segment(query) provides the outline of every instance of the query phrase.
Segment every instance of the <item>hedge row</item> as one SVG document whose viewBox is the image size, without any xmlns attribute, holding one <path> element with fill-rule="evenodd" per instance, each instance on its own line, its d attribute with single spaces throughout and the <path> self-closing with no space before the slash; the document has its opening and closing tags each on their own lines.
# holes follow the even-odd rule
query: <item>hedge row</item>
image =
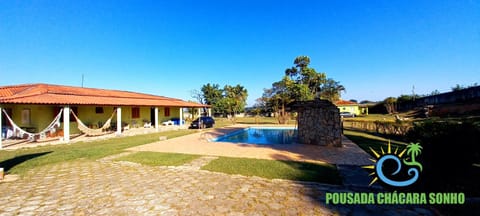
<svg viewBox="0 0 480 216">
<path fill-rule="evenodd" d="M 427 122 L 418 123 L 414 124 L 413 128 L 408 132 L 406 138 L 411 142 L 420 143 L 423 148 L 418 160 L 422 162 L 423 168 L 421 187 L 426 190 L 433 191 L 447 191 L 464 192 L 470 195 L 476 196 L 480 196 L 480 168 L 473 164 L 480 164 L 480 129 L 479 125 L 472 122 L 427 121 Z"/>
<path fill-rule="evenodd" d="M 343 127 L 346 128 L 358 129 L 366 131 L 370 131 L 386 135 L 406 135 L 407 133 L 413 126 L 412 122 L 408 121 L 398 121 L 394 122 L 384 121 L 360 121 L 351 120 L 347 121 L 343 121 Z"/>
</svg>

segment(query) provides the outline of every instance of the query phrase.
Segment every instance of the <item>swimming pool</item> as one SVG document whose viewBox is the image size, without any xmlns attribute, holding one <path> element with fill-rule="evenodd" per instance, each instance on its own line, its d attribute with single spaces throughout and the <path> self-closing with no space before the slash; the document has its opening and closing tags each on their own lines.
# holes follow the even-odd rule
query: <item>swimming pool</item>
<svg viewBox="0 0 480 216">
<path fill-rule="evenodd" d="M 264 145 L 273 144 L 292 144 L 297 143 L 297 130 L 292 127 L 281 127 L 283 128 L 275 127 L 251 127 L 243 130 L 236 131 L 217 138 L 211 141 L 218 142 L 245 143 L 254 144 L 260 144 Z"/>
</svg>

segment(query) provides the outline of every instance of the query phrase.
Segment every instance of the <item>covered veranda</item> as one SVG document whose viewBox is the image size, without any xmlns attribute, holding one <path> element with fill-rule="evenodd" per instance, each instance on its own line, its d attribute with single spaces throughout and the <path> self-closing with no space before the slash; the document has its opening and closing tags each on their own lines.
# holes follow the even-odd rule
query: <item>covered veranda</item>
<svg viewBox="0 0 480 216">
<path fill-rule="evenodd" d="M 209 110 L 209 106 L 173 98 L 126 91 L 85 88 L 44 84 L 30 84 L 26 85 L 6 86 L 0 87 L 0 125 L 2 132 L 0 142 L 0 148 L 3 148 L 2 140 L 14 137 L 22 139 L 26 142 L 50 140 L 57 140 L 62 143 L 69 143 L 72 138 L 80 135 L 93 136 L 132 134 L 131 129 L 138 128 L 149 128 L 149 131 L 159 131 L 163 127 L 161 123 L 176 124 L 169 127 L 182 127 L 184 123 L 184 117 L 183 112 L 184 108 L 191 108 L 203 110 Z"/>
</svg>

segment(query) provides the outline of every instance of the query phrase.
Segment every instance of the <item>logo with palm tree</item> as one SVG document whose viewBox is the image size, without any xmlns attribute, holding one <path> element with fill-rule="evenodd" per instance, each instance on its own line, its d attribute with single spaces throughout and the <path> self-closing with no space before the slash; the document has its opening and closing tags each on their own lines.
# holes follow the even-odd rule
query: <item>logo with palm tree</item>
<svg viewBox="0 0 480 216">
<path fill-rule="evenodd" d="M 422 146 L 418 143 L 411 143 L 406 147 L 407 151 L 406 153 L 410 156 L 411 161 L 407 161 L 406 159 L 403 160 L 404 164 L 411 166 L 418 166 L 420 169 L 421 172 L 423 169 L 423 165 L 418 162 L 417 162 L 415 158 L 420 154 L 422 150 Z"/>
<path fill-rule="evenodd" d="M 381 154 L 371 148 L 370 149 L 377 159 L 371 160 L 376 164 L 374 165 L 363 166 L 363 168 L 370 169 L 371 171 L 370 175 L 376 175 L 376 177 L 371 181 L 370 185 L 371 185 L 379 180 L 389 185 L 396 187 L 405 187 L 411 185 L 417 181 L 419 177 L 419 173 L 423 170 L 422 164 L 416 160 L 417 156 L 421 155 L 422 147 L 419 143 L 411 143 L 402 151 L 398 153 L 398 147 L 392 152 L 391 144 L 389 140 L 387 150 L 386 152 L 381 146 Z M 388 161 L 394 162 L 394 171 L 385 176 L 385 162 L 390 162 Z M 392 178 L 398 175 L 402 169 L 403 165 L 407 166 L 406 173 L 408 177 L 406 180 L 396 178 Z M 405 154 L 406 152 L 407 158 L 402 158 Z"/>
</svg>

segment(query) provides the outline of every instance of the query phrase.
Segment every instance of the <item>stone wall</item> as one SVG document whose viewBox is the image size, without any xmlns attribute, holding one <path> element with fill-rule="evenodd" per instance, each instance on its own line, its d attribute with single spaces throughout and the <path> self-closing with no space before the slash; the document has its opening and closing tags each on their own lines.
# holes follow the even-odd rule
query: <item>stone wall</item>
<svg viewBox="0 0 480 216">
<path fill-rule="evenodd" d="M 315 101 L 300 102 L 293 104 L 292 108 L 298 112 L 298 133 L 299 143 L 328 146 L 342 147 L 342 131 L 340 117 L 338 108 L 333 104 L 326 100 L 313 100 Z"/>
</svg>

